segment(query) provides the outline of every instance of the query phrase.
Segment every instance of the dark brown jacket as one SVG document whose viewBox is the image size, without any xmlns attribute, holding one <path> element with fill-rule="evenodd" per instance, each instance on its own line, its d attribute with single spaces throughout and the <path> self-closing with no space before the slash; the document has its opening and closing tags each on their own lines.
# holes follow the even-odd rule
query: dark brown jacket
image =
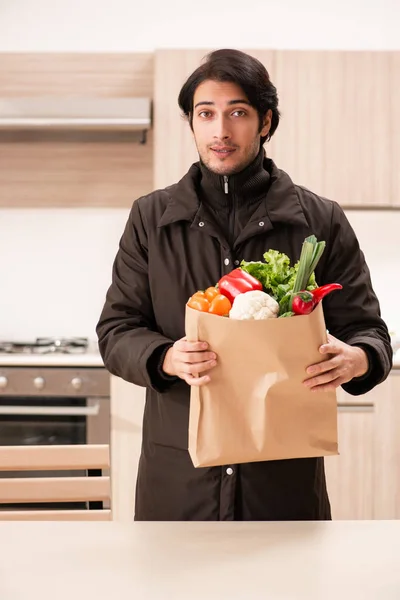
<svg viewBox="0 0 400 600">
<path fill-rule="evenodd" d="M 271 247 L 285 253 L 294 261 L 298 260 L 304 238 L 312 234 L 326 242 L 326 248 L 315 274 L 319 285 L 339 281 L 345 289 L 324 299 L 324 310 L 327 327 L 331 334 L 351 345 L 360 345 L 366 349 L 370 362 L 369 374 L 342 387 L 353 395 L 363 394 L 385 379 L 391 369 L 392 353 L 387 327 L 380 317 L 379 305 L 371 285 L 369 272 L 355 235 L 339 205 L 292 183 L 288 175 L 263 155 L 244 171 L 228 178 L 228 194 L 224 194 L 224 178 L 212 174 L 199 163 L 194 164 L 180 182 L 165 189 L 156 191 L 134 202 L 114 264 L 112 281 L 97 328 L 100 350 L 106 366 L 110 372 L 147 389 L 143 428 L 143 442 L 138 474 L 135 519 L 140 520 L 309 520 L 330 518 L 330 506 L 326 490 L 323 458 L 274 461 L 194 469 L 188 451 L 189 386 L 179 379 L 163 376 L 160 367 L 163 355 L 170 345 L 185 335 L 184 324 L 185 304 L 191 294 L 215 283 L 241 261 L 262 260 L 263 253 Z"/>
</svg>

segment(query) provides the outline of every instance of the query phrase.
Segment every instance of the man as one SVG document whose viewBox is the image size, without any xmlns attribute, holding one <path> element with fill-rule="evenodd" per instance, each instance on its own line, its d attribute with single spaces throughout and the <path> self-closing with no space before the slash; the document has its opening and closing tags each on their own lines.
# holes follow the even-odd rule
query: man
<svg viewBox="0 0 400 600">
<path fill-rule="evenodd" d="M 179 105 L 189 121 L 200 159 L 177 184 L 154 192 L 134 202 L 113 267 L 113 279 L 97 329 L 101 354 L 110 372 L 147 389 L 143 428 L 143 442 L 138 474 L 135 520 L 292 520 L 331 519 L 330 506 L 326 489 L 323 458 L 314 458 L 272 461 L 208 468 L 194 468 L 188 453 L 188 428 L 190 385 L 207 385 L 218 358 L 204 342 L 189 343 L 184 337 L 185 303 L 194 292 L 212 285 L 242 261 L 261 260 L 265 251 L 273 247 L 298 261 L 303 239 L 312 233 L 327 246 L 315 273 L 319 285 L 340 281 L 344 290 L 325 299 L 324 308 L 330 341 L 320 350 L 331 355 L 328 361 L 310 367 L 304 382 L 311 389 L 330 390 L 340 386 L 353 395 L 365 393 L 386 378 L 391 367 L 392 353 L 387 328 L 380 316 L 380 308 L 371 284 L 369 272 L 355 235 L 339 205 L 297 185 L 266 156 L 262 145 L 274 134 L 279 122 L 277 91 L 262 63 L 241 51 L 221 50 L 211 53 L 206 60 L 186 81 L 179 95 Z"/>
</svg>

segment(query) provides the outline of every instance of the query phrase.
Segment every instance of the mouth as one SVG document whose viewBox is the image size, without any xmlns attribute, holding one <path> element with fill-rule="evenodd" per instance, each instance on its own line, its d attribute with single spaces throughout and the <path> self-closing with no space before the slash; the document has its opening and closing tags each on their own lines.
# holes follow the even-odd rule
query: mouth
<svg viewBox="0 0 400 600">
<path fill-rule="evenodd" d="M 219 156 L 220 158 L 229 156 L 234 153 L 236 149 L 231 147 L 221 146 L 212 146 L 211 149 L 215 155 Z"/>
</svg>

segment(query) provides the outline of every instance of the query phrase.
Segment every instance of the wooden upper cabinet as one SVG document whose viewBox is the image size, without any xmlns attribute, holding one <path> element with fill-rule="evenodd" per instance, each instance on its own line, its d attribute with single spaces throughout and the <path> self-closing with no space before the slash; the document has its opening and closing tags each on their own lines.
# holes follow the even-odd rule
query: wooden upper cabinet
<svg viewBox="0 0 400 600">
<path fill-rule="evenodd" d="M 0 207 L 81 207 L 86 206 L 129 207 L 136 198 L 151 191 L 153 182 L 153 136 L 150 130 L 146 144 L 140 144 L 140 133 L 110 131 L 98 133 L 78 129 L 57 131 L 36 127 L 35 130 L 0 130 Z M 82 98 L 106 98 L 153 97 L 153 54 L 69 54 L 1 53 L 0 58 L 0 97 L 8 98 L 31 97 L 41 97 L 63 98 L 72 96 Z"/>
<path fill-rule="evenodd" d="M 281 122 L 273 138 L 269 152 L 279 166 L 288 172 L 294 181 L 345 206 L 382 205 L 390 206 L 400 202 L 400 165 L 399 156 L 400 142 L 398 113 L 400 77 L 399 53 L 391 52 L 311 51 L 276 51 L 275 56 L 275 66 L 271 76 L 278 90 L 282 115 Z"/>
<path fill-rule="evenodd" d="M 189 125 L 182 116 L 178 104 L 178 96 L 181 88 L 186 79 L 199 65 L 208 50 L 157 50 L 155 54 L 154 83 L 154 188 L 159 189 L 177 182 L 185 173 L 193 162 L 199 160 Z"/>
<path fill-rule="evenodd" d="M 298 183 L 347 207 L 400 205 L 400 72 L 400 52 L 300 51 L 247 50 L 250 54 L 260 59 L 266 67 L 278 91 L 282 116 L 279 126 L 270 143 L 266 145 L 267 154 Z M 186 78 L 199 64 L 209 50 L 159 50 L 155 56 L 155 118 L 154 181 L 156 187 L 162 187 L 178 180 L 198 157 L 189 126 L 180 115 L 177 100 L 180 89 Z"/>
</svg>

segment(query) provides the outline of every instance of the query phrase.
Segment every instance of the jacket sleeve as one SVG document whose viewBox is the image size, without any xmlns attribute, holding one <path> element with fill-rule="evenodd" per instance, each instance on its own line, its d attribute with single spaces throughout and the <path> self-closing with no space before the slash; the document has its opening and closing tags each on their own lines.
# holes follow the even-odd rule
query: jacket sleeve
<svg viewBox="0 0 400 600">
<path fill-rule="evenodd" d="M 366 393 L 387 378 L 392 366 L 393 353 L 388 329 L 381 316 L 379 302 L 373 289 L 369 270 L 355 233 L 343 211 L 337 203 L 333 203 L 333 209 L 330 236 L 326 261 L 321 268 L 320 278 L 323 283 L 342 283 L 343 290 L 337 291 L 324 299 L 324 311 L 327 328 L 332 335 L 350 345 L 362 347 L 366 351 L 369 362 L 369 368 L 367 374 L 359 378 L 355 378 L 342 386 L 345 391 L 353 395 L 360 395 Z"/>
<path fill-rule="evenodd" d="M 133 204 L 112 269 L 112 282 L 107 292 L 104 306 L 96 328 L 101 356 L 109 372 L 137 385 L 149 387 L 160 393 L 170 386 L 176 379 L 163 374 L 161 362 L 167 350 L 174 342 L 157 331 L 157 327 L 153 309 L 148 276 L 148 258 L 147 237 L 140 211 L 139 199 Z"/>
</svg>

